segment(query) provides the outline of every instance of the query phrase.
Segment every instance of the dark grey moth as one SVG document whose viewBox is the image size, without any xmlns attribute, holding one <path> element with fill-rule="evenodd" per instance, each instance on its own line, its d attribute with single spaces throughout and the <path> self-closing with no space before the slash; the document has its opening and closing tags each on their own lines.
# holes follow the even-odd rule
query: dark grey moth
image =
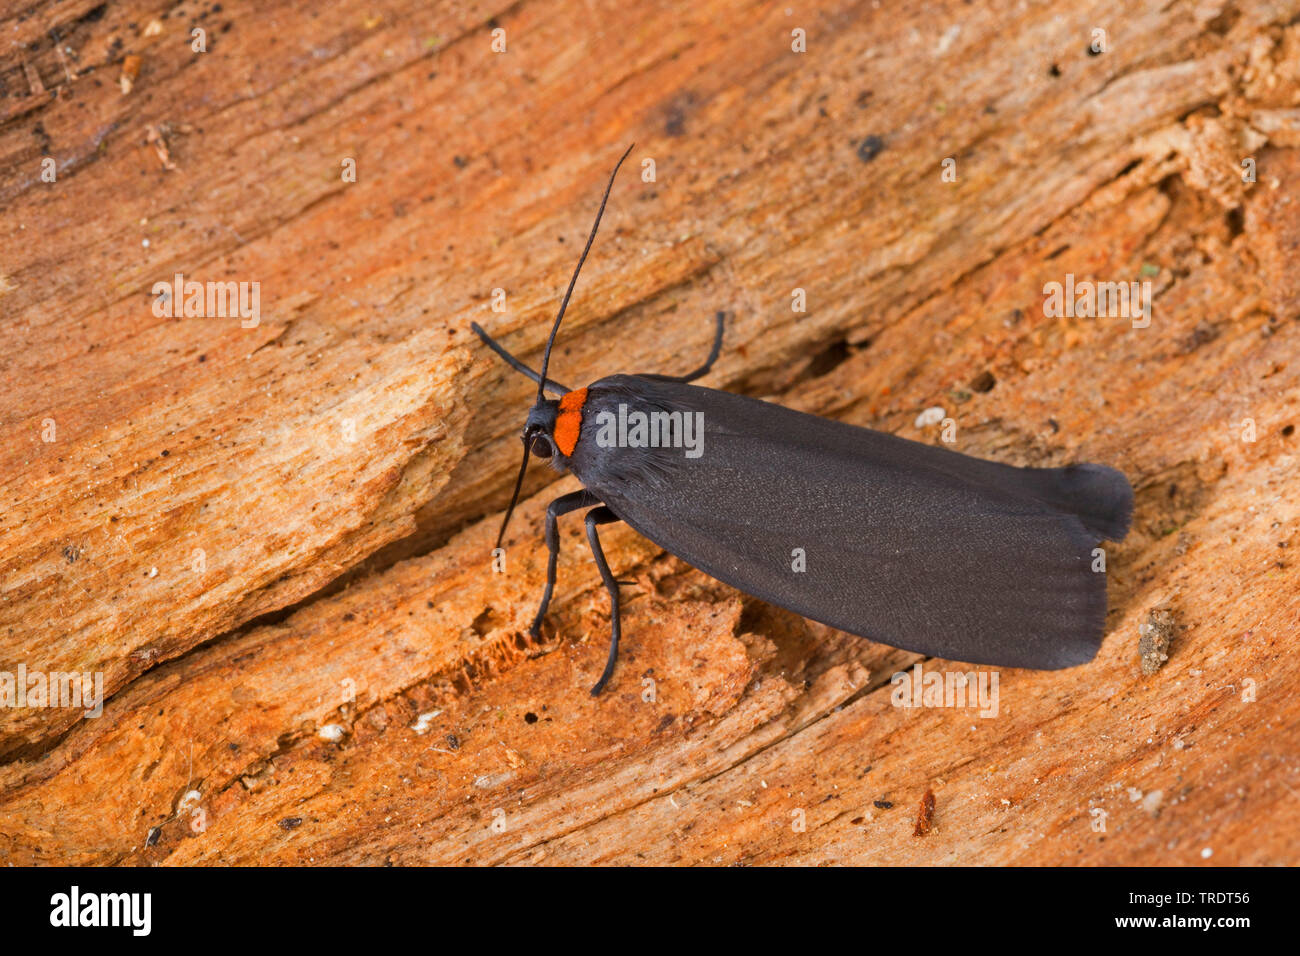
<svg viewBox="0 0 1300 956">
<path fill-rule="evenodd" d="M 1123 540 L 1130 523 L 1134 493 L 1123 473 L 1096 463 L 1046 469 L 1013 467 L 794 411 L 758 400 L 689 384 L 708 373 L 721 350 L 725 314 L 717 313 L 714 345 L 704 365 L 687 375 L 618 374 L 573 391 L 547 377 L 552 346 L 618 172 L 631 149 L 617 163 L 548 340 L 539 373 L 509 353 L 475 323 L 474 330 L 506 363 L 539 385 L 522 433 L 523 460 L 497 543 L 500 548 L 532 454 L 548 459 L 557 470 L 571 470 L 585 489 L 555 498 L 546 511 L 547 579 L 532 631 L 538 634 L 554 589 L 559 542 L 557 520 L 584 507 L 587 537 L 611 602 L 611 639 L 607 664 L 592 693 L 598 695 L 613 674 L 621 632 L 618 583 L 607 564 L 596 528 L 621 520 L 667 551 L 724 583 L 817 621 L 906 650 L 977 664 L 1053 669 L 1087 663 L 1101 646 L 1106 608 L 1106 578 L 1093 553 L 1100 540 Z"/>
</svg>

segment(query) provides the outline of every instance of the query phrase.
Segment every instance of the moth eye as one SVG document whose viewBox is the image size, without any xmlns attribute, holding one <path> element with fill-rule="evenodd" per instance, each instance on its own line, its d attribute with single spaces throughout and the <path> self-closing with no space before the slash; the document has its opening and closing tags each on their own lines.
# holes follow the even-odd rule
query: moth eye
<svg viewBox="0 0 1300 956">
<path fill-rule="evenodd" d="M 532 439 L 531 448 L 532 454 L 542 458 L 550 458 L 554 452 L 551 443 L 547 437 L 543 435 L 538 435 Z"/>
</svg>

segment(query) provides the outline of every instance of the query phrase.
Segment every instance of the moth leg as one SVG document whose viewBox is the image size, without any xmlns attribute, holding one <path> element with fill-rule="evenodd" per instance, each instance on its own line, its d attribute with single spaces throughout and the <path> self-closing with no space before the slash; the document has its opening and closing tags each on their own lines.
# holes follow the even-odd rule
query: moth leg
<svg viewBox="0 0 1300 956">
<path fill-rule="evenodd" d="M 688 383 L 702 377 L 708 373 L 719 356 L 722 344 L 726 313 L 722 311 L 718 311 L 715 316 L 716 328 L 714 341 L 709 355 L 704 364 L 695 370 L 685 375 L 679 376 L 652 374 L 641 376 L 658 381 L 681 383 Z"/>
<path fill-rule="evenodd" d="M 549 552 L 546 583 L 540 606 L 530 628 L 531 635 L 535 638 L 540 635 L 540 628 L 551 599 L 556 579 L 557 565 L 559 550 L 558 527 L 558 517 L 587 506 L 599 503 L 599 499 L 585 489 L 558 497 L 549 504 L 546 512 L 545 541 Z"/>
<path fill-rule="evenodd" d="M 540 374 L 514 356 L 498 343 L 480 326 L 476 323 L 471 323 L 471 327 L 481 340 L 513 369 L 527 377 L 536 384 L 540 379 Z M 562 395 L 571 390 L 547 377 L 545 389 L 553 394 Z"/>
<path fill-rule="evenodd" d="M 601 505 L 588 512 L 585 517 L 585 525 L 590 546 L 601 577 L 610 596 L 611 606 L 611 637 L 607 663 L 600 678 L 591 690 L 592 696 L 599 695 L 606 685 L 612 675 L 617 657 L 621 631 L 619 583 L 610 570 L 598 537 L 596 526 L 621 520 L 608 506 Z"/>
</svg>

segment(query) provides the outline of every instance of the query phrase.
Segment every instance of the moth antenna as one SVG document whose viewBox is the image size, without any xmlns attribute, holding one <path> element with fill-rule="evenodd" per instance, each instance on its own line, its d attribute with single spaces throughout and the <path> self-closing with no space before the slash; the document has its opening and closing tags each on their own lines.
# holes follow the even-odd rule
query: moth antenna
<svg viewBox="0 0 1300 956">
<path fill-rule="evenodd" d="M 523 455 L 521 464 L 510 503 L 505 514 L 501 528 L 494 548 L 500 549 L 511 517 L 521 490 L 530 455 L 530 450 L 526 440 L 523 444 Z"/>
<path fill-rule="evenodd" d="M 589 236 L 564 296 L 547 343 L 541 364 L 540 381 L 537 397 L 538 402 L 544 401 L 544 389 L 552 347 L 580 272 L 594 240 L 616 176 L 619 169 L 634 147 L 634 142 L 628 148 L 615 166 L 608 183 Z"/>
</svg>

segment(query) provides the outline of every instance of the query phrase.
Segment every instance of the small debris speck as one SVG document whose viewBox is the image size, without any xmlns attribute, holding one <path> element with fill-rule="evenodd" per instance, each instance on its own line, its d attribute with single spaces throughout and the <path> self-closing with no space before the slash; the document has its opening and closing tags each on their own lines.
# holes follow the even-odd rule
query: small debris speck
<svg viewBox="0 0 1300 956">
<path fill-rule="evenodd" d="M 1142 803 L 1142 809 L 1152 816 L 1158 815 L 1163 799 L 1163 790 L 1154 790 L 1143 796 Z"/>
<path fill-rule="evenodd" d="M 876 158 L 883 150 L 885 146 L 883 139 L 877 135 L 873 134 L 864 138 L 858 146 L 857 151 L 858 158 L 864 162 L 870 162 Z"/>
<path fill-rule="evenodd" d="M 418 734 L 423 734 L 427 732 L 433 720 L 443 712 L 440 710 L 435 710 L 418 715 L 416 722 L 412 725 L 412 729 Z"/>
<path fill-rule="evenodd" d="M 915 427 L 922 428 L 942 422 L 946 412 L 942 406 L 933 406 L 925 409 L 918 415 L 915 421 Z"/>
<path fill-rule="evenodd" d="M 1151 609 L 1145 620 L 1139 627 L 1139 655 L 1143 674 L 1151 675 L 1157 672 L 1168 659 L 1168 653 L 1172 639 L 1177 629 L 1177 625 L 1172 611 L 1166 606 L 1161 605 Z"/>
<path fill-rule="evenodd" d="M 935 807 L 935 796 L 932 790 L 928 789 L 922 798 L 914 830 L 914 836 L 923 837 L 929 834 L 932 830 Z"/>
</svg>

